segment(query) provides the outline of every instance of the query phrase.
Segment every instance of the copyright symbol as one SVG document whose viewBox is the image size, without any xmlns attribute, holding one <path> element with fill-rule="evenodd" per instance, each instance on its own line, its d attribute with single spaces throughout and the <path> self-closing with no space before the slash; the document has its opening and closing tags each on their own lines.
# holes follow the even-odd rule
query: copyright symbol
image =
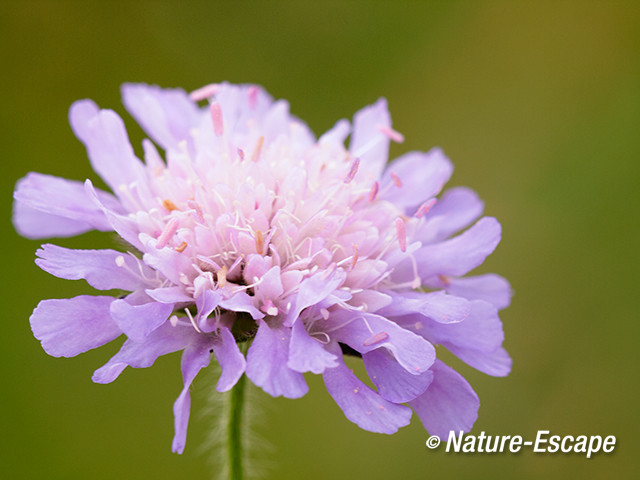
<svg viewBox="0 0 640 480">
<path fill-rule="evenodd" d="M 434 435 L 429 437 L 426 441 L 426 446 L 430 449 L 434 449 L 438 447 L 440 443 L 440 438 L 436 435 Z"/>
</svg>

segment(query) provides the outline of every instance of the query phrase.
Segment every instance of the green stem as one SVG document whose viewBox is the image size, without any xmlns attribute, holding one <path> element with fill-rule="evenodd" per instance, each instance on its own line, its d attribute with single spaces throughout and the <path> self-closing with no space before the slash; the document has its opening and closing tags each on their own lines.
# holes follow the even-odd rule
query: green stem
<svg viewBox="0 0 640 480">
<path fill-rule="evenodd" d="M 242 375 L 230 393 L 228 413 L 227 434 L 227 448 L 229 472 L 229 480 L 243 480 L 243 456 L 242 433 L 243 409 L 245 393 L 245 380 L 246 376 Z"/>
</svg>

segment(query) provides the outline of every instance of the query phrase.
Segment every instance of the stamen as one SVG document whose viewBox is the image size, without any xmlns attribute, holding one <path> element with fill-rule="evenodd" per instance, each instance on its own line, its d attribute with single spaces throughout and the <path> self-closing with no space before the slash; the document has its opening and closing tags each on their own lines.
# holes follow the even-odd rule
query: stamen
<svg viewBox="0 0 640 480">
<path fill-rule="evenodd" d="M 378 125 L 377 127 L 380 132 L 385 135 L 391 140 L 397 143 L 401 143 L 404 142 L 404 136 L 400 133 L 388 126 L 384 125 Z"/>
<path fill-rule="evenodd" d="M 203 333 L 196 323 L 191 313 L 188 308 L 186 308 L 184 309 L 187 314 L 188 317 L 195 330 L 200 333 Z"/>
<path fill-rule="evenodd" d="M 251 157 L 251 161 L 254 162 L 254 163 L 258 161 L 264 141 L 264 136 L 260 136 L 252 153 Z"/>
<path fill-rule="evenodd" d="M 389 337 L 388 333 L 386 332 L 380 332 L 369 338 L 363 342 L 363 346 L 371 346 L 382 342 L 388 339 Z"/>
<path fill-rule="evenodd" d="M 167 210 L 170 212 L 176 210 L 178 210 L 178 208 L 172 201 L 168 199 L 164 199 L 162 202 L 162 206 Z"/>
<path fill-rule="evenodd" d="M 442 283 L 445 287 L 450 286 L 451 282 L 450 283 L 450 278 L 444 275 L 440 274 L 439 276 L 438 274 L 438 278 Z"/>
<path fill-rule="evenodd" d="M 222 288 L 226 285 L 227 282 L 226 275 L 228 271 L 227 267 L 225 264 L 217 273 L 217 282 L 219 287 Z"/>
<path fill-rule="evenodd" d="M 187 247 L 188 245 L 186 241 L 183 241 L 180 245 L 174 248 L 178 253 L 182 253 Z"/>
<path fill-rule="evenodd" d="M 255 232 L 255 234 L 256 252 L 260 255 L 262 255 L 264 246 L 263 245 L 263 235 L 260 229 Z"/>
<path fill-rule="evenodd" d="M 220 105 L 216 102 L 212 102 L 210 105 L 210 112 L 213 124 L 214 130 L 216 136 L 222 136 L 224 131 L 223 126 L 223 122 L 222 111 Z"/>
<path fill-rule="evenodd" d="M 391 176 L 393 181 L 396 186 L 396 187 L 401 188 L 403 184 L 401 180 L 398 176 L 398 175 L 393 172 L 391 172 Z"/>
<path fill-rule="evenodd" d="M 189 95 L 190 99 L 196 102 L 203 100 L 214 95 L 218 92 L 220 87 L 219 84 L 209 84 L 193 91 Z"/>
<path fill-rule="evenodd" d="M 179 224 L 178 219 L 174 217 L 169 220 L 159 237 L 158 236 L 156 247 L 158 249 L 165 247 L 169 242 L 176 232 Z"/>
<path fill-rule="evenodd" d="M 258 89 L 256 86 L 251 86 L 248 91 L 248 94 L 249 106 L 251 109 L 255 109 L 257 103 Z"/>
<path fill-rule="evenodd" d="M 329 318 L 329 312 L 326 308 L 322 308 L 321 310 L 320 308 L 320 313 L 323 319 L 326 320 Z"/>
<path fill-rule="evenodd" d="M 405 223 L 399 216 L 396 220 L 396 231 L 401 251 L 404 252 L 406 251 L 406 232 Z"/>
<path fill-rule="evenodd" d="M 115 258 L 115 262 L 118 267 L 124 267 L 125 263 L 125 260 L 123 256 L 121 255 L 120 255 Z"/>
<path fill-rule="evenodd" d="M 372 202 L 374 201 L 378 193 L 379 189 L 379 183 L 376 181 L 374 181 L 371 189 L 369 195 L 369 201 Z"/>
<path fill-rule="evenodd" d="M 237 152 L 241 162 L 242 161 L 243 161 L 245 157 L 244 151 L 240 148 L 237 148 Z"/>
<path fill-rule="evenodd" d="M 350 170 L 347 175 L 344 179 L 343 182 L 348 184 L 352 181 L 355 176 L 357 172 L 360 161 L 359 157 L 355 159 L 352 163 Z"/>
<path fill-rule="evenodd" d="M 414 215 L 416 218 L 420 218 L 427 214 L 435 204 L 437 201 L 436 197 L 422 203 L 416 211 Z"/>
</svg>

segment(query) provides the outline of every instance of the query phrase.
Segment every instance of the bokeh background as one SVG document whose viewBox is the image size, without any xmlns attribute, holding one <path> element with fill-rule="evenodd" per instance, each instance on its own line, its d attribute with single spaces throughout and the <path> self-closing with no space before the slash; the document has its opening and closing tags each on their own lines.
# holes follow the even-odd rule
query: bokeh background
<svg viewBox="0 0 640 480">
<path fill-rule="evenodd" d="M 345 419 L 317 377 L 309 377 L 311 392 L 302 400 L 273 399 L 259 392 L 259 435 L 268 479 L 385 478 L 567 478 L 632 478 L 638 470 L 639 386 L 640 106 L 640 5 L 637 1 L 521 2 L 504 0 L 449 2 L 96 2 L 36 1 L 0 2 L 0 99 L 3 320 L 1 356 L 0 463 L 4 479 L 212 478 L 205 445 L 210 422 L 203 414 L 211 380 L 204 375 L 196 382 L 187 450 L 181 457 L 170 452 L 173 425 L 172 405 L 181 388 L 178 354 L 162 358 L 151 369 L 127 370 L 113 385 L 94 385 L 89 376 L 119 348 L 113 344 L 69 360 L 48 357 L 31 334 L 27 318 L 40 299 L 69 297 L 92 291 L 84 283 L 59 280 L 39 270 L 32 261 L 39 242 L 19 238 L 10 222 L 13 185 L 30 170 L 81 180 L 96 177 L 67 123 L 67 109 L 74 100 L 88 97 L 124 115 L 137 152 L 143 134 L 120 105 L 119 84 L 129 80 L 190 89 L 221 80 L 261 84 L 277 98 L 289 99 L 292 112 L 306 121 L 317 135 L 382 95 L 388 99 L 396 128 L 406 135 L 406 143 L 393 146 L 392 157 L 409 150 L 442 146 L 457 168 L 449 185 L 471 185 L 486 202 L 486 213 L 498 217 L 504 227 L 503 242 L 480 270 L 499 272 L 510 280 L 516 293 L 511 306 L 501 314 L 514 367 L 509 378 L 492 378 L 452 361 L 479 393 L 482 408 L 473 433 L 516 434 L 532 439 L 540 428 L 561 435 L 615 435 L 618 442 L 614 454 L 594 456 L 548 454 L 454 455 L 425 449 L 427 435 L 417 418 L 393 437 L 366 433 Z M 67 247 L 96 248 L 113 246 L 110 235 L 94 233 L 57 242 Z"/>
</svg>

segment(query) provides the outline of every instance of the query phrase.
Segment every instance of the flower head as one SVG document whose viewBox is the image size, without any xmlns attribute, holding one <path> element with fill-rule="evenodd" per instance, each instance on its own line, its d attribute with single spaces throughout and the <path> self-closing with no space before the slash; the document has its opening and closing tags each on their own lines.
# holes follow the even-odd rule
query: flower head
<svg viewBox="0 0 640 480">
<path fill-rule="evenodd" d="M 229 391 L 243 374 L 271 396 L 302 397 L 308 390 L 303 373 L 321 374 L 329 393 L 351 421 L 367 430 L 389 434 L 409 423 L 412 408 L 432 435 L 471 428 L 477 416 L 478 399 L 466 380 L 436 358 L 435 344 L 444 346 L 468 364 L 490 375 L 507 375 L 511 361 L 502 346 L 503 334 L 497 311 L 510 303 L 510 285 L 498 275 L 464 276 L 483 262 L 500 241 L 500 224 L 490 216 L 479 219 L 484 205 L 472 190 L 454 187 L 438 197 L 453 169 L 441 150 L 407 153 L 386 166 L 389 142 L 404 139 L 393 128 L 384 98 L 356 113 L 352 126 L 344 119 L 317 140 L 304 123 L 289 114 L 288 103 L 271 99 L 259 86 L 211 85 L 192 93 L 129 83 L 122 88 L 125 106 L 164 153 L 164 158 L 151 140 L 144 140 L 144 164 L 134 154 L 121 119 L 111 110 L 101 110 L 90 100 L 77 101 L 70 109 L 71 127 L 87 149 L 92 166 L 114 193 L 97 190 L 89 179 L 83 183 L 31 172 L 17 183 L 13 222 L 20 233 L 30 238 L 67 237 L 93 229 L 116 232 L 127 244 L 126 250 L 73 250 L 45 243 L 37 252 L 36 264 L 49 273 L 65 279 L 84 279 L 97 290 L 125 290 L 125 296 L 85 296 L 41 301 L 30 318 L 32 330 L 50 356 L 73 356 L 126 335 L 122 349 L 93 375 L 94 382 L 111 383 L 127 367 L 148 367 L 161 355 L 182 350 L 183 389 L 175 403 L 174 451 L 183 452 L 190 406 L 189 387 L 201 368 L 208 366 L 212 352 L 222 371 L 216 389 Z M 344 365 L 343 353 L 360 355 L 376 390 L 369 388 Z M 246 359 L 237 345 L 251 340 Z"/>
</svg>

